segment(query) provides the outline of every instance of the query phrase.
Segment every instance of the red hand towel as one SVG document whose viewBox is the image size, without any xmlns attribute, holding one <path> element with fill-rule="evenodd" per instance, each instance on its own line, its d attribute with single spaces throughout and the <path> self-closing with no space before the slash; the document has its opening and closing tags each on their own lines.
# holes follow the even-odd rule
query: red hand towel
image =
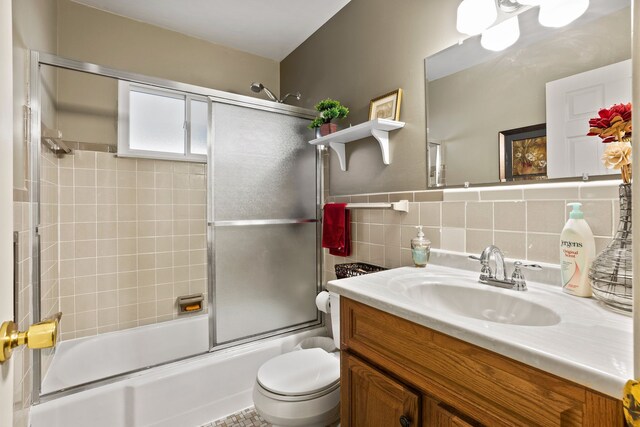
<svg viewBox="0 0 640 427">
<path fill-rule="evenodd" d="M 350 212 L 346 208 L 346 203 L 333 203 L 324 205 L 323 228 L 322 247 L 330 249 L 330 254 L 345 257 L 350 255 Z"/>
</svg>

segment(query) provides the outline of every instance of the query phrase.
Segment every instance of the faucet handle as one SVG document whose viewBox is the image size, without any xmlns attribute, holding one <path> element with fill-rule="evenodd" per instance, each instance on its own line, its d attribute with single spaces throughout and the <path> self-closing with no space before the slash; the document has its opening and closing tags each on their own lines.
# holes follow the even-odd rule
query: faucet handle
<svg viewBox="0 0 640 427">
<path fill-rule="evenodd" d="M 526 268 L 530 270 L 535 270 L 537 271 L 542 270 L 542 266 L 535 264 L 524 264 L 517 260 L 514 264 L 514 271 L 511 277 L 511 280 L 513 284 L 513 289 L 520 291 L 526 291 L 527 289 L 525 278 L 524 274 L 522 272 L 522 268 Z"/>
<path fill-rule="evenodd" d="M 469 259 L 475 260 L 481 262 L 482 265 L 479 278 L 481 281 L 486 280 L 493 278 L 493 273 L 489 265 L 488 260 L 487 258 L 477 256 L 473 255 L 469 255 Z"/>
<path fill-rule="evenodd" d="M 521 262 L 517 261 L 518 262 L 514 263 L 514 266 L 517 265 L 520 267 L 530 269 L 528 270 L 532 270 L 539 271 L 543 269 L 543 268 L 541 265 L 537 264 L 522 264 Z"/>
<path fill-rule="evenodd" d="M 522 262 L 516 261 L 514 264 L 514 270 L 512 275 L 511 280 L 513 284 L 513 289 L 519 291 L 526 291 L 527 289 L 525 277 L 521 269 L 523 266 Z"/>
</svg>

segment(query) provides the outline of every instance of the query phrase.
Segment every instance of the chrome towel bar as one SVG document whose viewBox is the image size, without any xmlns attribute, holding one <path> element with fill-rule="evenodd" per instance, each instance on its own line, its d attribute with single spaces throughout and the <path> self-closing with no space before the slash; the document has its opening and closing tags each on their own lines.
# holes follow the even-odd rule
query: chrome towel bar
<svg viewBox="0 0 640 427">
<path fill-rule="evenodd" d="M 346 203 L 346 209 L 392 209 L 395 211 L 408 212 L 409 208 L 409 200 L 401 200 L 397 202 L 387 203 L 382 202 L 380 203 Z"/>
</svg>

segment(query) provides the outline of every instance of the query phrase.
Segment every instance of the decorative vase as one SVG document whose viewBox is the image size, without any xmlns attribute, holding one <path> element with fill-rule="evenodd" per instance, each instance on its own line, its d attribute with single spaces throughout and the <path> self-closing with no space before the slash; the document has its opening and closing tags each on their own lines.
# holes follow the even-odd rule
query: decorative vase
<svg viewBox="0 0 640 427">
<path fill-rule="evenodd" d="M 333 133 L 337 131 L 337 124 L 333 123 L 325 123 L 320 126 L 320 135 L 323 136 Z"/>
<path fill-rule="evenodd" d="M 594 297 L 613 310 L 631 313 L 632 309 L 632 203 L 631 183 L 627 183 L 619 185 L 620 209 L 620 217 L 617 232 L 607 247 L 596 257 L 589 271 L 589 277 Z"/>
</svg>

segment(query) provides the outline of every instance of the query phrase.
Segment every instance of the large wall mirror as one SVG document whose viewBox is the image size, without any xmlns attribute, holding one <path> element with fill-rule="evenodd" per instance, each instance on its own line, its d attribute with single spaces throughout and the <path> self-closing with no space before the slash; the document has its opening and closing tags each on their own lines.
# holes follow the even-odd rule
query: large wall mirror
<svg viewBox="0 0 640 427">
<path fill-rule="evenodd" d="M 598 137 L 587 137 L 589 117 L 597 116 L 598 109 L 631 101 L 631 21 L 630 0 L 591 0 L 590 7 L 582 17 L 563 28 L 544 28 L 538 22 L 538 8 L 530 8 L 519 15 L 521 36 L 515 44 L 501 52 L 487 51 L 480 44 L 480 36 L 469 38 L 425 59 L 428 161 L 429 187 L 453 186 L 514 181 L 533 182 L 550 179 L 575 177 L 579 179 L 617 173 L 604 168 L 600 160 L 603 146 Z"/>
</svg>

